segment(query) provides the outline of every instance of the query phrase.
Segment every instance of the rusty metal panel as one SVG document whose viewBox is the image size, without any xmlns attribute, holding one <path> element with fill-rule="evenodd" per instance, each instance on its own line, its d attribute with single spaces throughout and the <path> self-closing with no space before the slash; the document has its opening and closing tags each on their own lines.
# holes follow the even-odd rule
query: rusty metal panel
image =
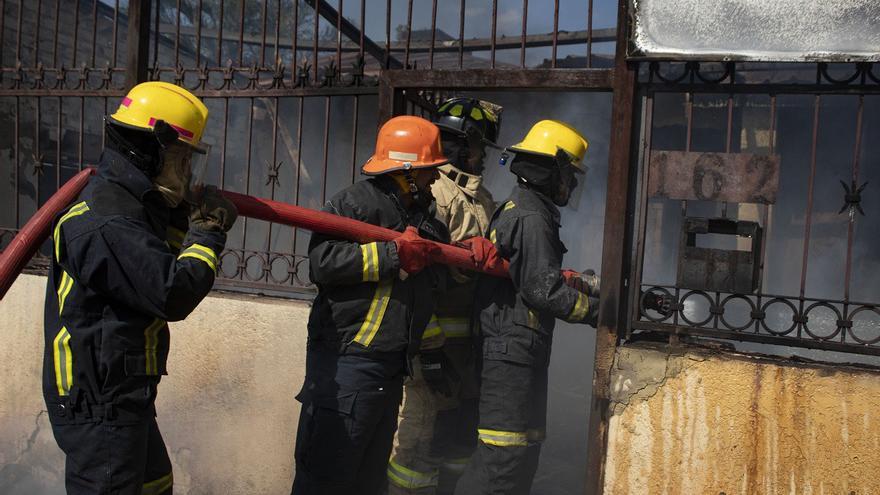
<svg viewBox="0 0 880 495">
<path fill-rule="evenodd" d="M 723 0 L 629 0 L 633 6 L 632 44 L 629 55 L 635 58 L 690 60 L 802 61 L 813 62 L 859 62 L 880 61 L 880 8 L 876 0 Z"/>
<path fill-rule="evenodd" d="M 671 199 L 721 201 L 740 203 L 751 203 L 772 204 L 776 202 L 778 188 L 780 155 L 764 155 L 745 153 L 729 153 L 662 151 L 655 151 L 650 154 L 648 193 L 649 197 L 659 197 Z"/>
</svg>

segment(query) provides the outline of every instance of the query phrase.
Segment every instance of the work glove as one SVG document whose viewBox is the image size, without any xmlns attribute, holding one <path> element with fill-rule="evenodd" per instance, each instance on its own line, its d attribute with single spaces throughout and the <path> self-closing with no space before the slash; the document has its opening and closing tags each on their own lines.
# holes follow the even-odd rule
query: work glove
<svg viewBox="0 0 880 495">
<path fill-rule="evenodd" d="M 569 269 L 565 269 L 561 271 L 567 285 L 591 297 L 599 297 L 600 289 L 600 277 L 596 275 L 592 269 L 588 269 L 583 272 L 578 272 Z"/>
<path fill-rule="evenodd" d="M 216 232 L 228 232 L 234 224 L 238 214 L 237 209 L 233 203 L 225 197 L 213 186 L 205 186 L 201 203 L 192 207 L 189 218 L 190 222 L 190 226 L 203 231 Z"/>
<path fill-rule="evenodd" d="M 406 274 L 411 275 L 418 273 L 434 262 L 434 256 L 439 253 L 440 249 L 438 245 L 433 242 L 420 237 L 416 228 L 410 226 L 399 236 L 392 240 L 396 246 L 400 267 Z"/>
<path fill-rule="evenodd" d="M 672 314 L 672 297 L 666 294 L 651 292 L 643 294 L 642 298 L 644 302 L 644 309 L 653 310 L 666 317 Z"/>
<path fill-rule="evenodd" d="M 446 397 L 451 397 L 452 393 L 452 384 L 460 381 L 460 377 L 451 364 L 442 349 L 423 350 L 419 356 L 422 375 L 426 383 L 431 390 Z"/>
<path fill-rule="evenodd" d="M 470 251 L 475 270 L 482 271 L 491 271 L 501 264 L 502 259 L 498 253 L 494 244 L 489 240 L 483 237 L 473 237 L 459 241 L 458 245 Z"/>
</svg>

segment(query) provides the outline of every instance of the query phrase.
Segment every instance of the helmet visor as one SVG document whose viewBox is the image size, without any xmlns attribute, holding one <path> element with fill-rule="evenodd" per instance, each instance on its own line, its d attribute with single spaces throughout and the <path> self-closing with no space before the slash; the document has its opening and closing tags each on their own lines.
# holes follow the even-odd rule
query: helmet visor
<svg viewBox="0 0 880 495">
<path fill-rule="evenodd" d="M 585 187 L 585 180 L 587 167 L 581 163 L 575 164 L 568 153 L 559 153 L 557 156 L 557 162 L 560 169 L 559 200 L 564 203 L 559 206 L 564 206 L 574 211 L 580 210 L 580 205 Z"/>
<path fill-rule="evenodd" d="M 189 204 L 197 204 L 201 203 L 205 185 L 205 180 L 207 173 L 207 165 L 211 149 L 211 145 L 203 141 L 191 151 L 190 159 L 189 176 L 185 193 L 184 198 Z"/>
</svg>

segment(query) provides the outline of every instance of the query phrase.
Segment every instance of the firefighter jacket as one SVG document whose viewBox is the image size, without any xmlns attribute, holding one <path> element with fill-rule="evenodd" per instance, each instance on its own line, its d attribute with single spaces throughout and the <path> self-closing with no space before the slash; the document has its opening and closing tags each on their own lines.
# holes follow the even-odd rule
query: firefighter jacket
<svg viewBox="0 0 880 495">
<path fill-rule="evenodd" d="M 364 244 L 314 233 L 309 244 L 310 277 L 319 289 L 310 314 L 308 326 L 310 347 L 334 351 L 340 354 L 365 354 L 380 359 L 400 359 L 415 354 L 434 310 L 434 291 L 441 290 L 445 284 L 445 268 L 435 265 L 402 280 L 395 242 L 372 242 Z M 433 209 L 416 205 L 405 209 L 400 188 L 392 178 L 382 175 L 356 183 L 334 196 L 324 207 L 324 211 L 402 232 L 408 226 L 416 226 L 421 237 L 447 243 L 449 236 L 445 226 L 435 219 Z"/>
<path fill-rule="evenodd" d="M 53 229 L 53 261 L 48 278 L 45 308 L 44 394 L 51 420 L 57 424 L 103 421 L 122 423 L 136 422 L 153 416 L 156 386 L 166 371 L 170 335 L 166 321 L 183 320 L 208 293 L 212 287 L 220 253 L 225 245 L 226 234 L 187 229 L 188 208 L 169 209 L 146 175 L 118 153 L 109 149 L 104 151 L 97 173 L 74 203 L 56 219 Z"/>
<path fill-rule="evenodd" d="M 459 241 L 477 236 L 486 236 L 491 215 L 496 206 L 491 194 L 482 184 L 483 176 L 465 173 L 451 164 L 440 166 L 441 176 L 432 186 L 431 191 L 436 200 L 437 210 L 437 218 L 447 225 L 453 242 Z M 438 339 L 426 333 L 422 346 L 423 350 L 442 346 L 444 338 L 455 338 L 470 337 L 470 319 L 472 311 L 476 277 L 451 268 L 451 279 L 443 298 L 438 300 L 436 309 L 438 333 L 442 333 Z"/>
<path fill-rule="evenodd" d="M 546 364 L 549 359 L 550 345 L 556 317 L 570 322 L 596 325 L 598 301 L 566 285 L 560 272 L 562 259 L 566 249 L 559 237 L 560 215 L 558 208 L 543 194 L 521 183 L 515 187 L 509 199 L 495 211 L 489 229 L 489 239 L 495 244 L 500 256 L 510 261 L 510 280 L 484 275 L 479 277 L 476 306 L 480 314 L 480 331 L 483 341 L 484 358 L 518 362 L 522 364 Z"/>
</svg>

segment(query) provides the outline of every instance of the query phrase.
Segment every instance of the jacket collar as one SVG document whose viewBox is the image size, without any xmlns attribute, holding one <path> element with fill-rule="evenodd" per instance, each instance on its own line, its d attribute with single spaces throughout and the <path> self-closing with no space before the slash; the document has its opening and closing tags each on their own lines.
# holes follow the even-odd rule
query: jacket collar
<svg viewBox="0 0 880 495">
<path fill-rule="evenodd" d="M 439 167 L 439 170 L 451 180 L 463 192 L 470 197 L 475 198 L 479 192 L 483 179 L 481 175 L 470 174 L 465 172 L 451 164 L 447 164 Z"/>
<path fill-rule="evenodd" d="M 121 154 L 109 148 L 105 148 L 98 166 L 98 175 L 111 182 L 118 184 L 124 188 L 137 198 L 143 201 L 149 192 L 154 191 L 154 186 L 151 180 L 140 170 L 135 165 L 130 162 Z"/>
<path fill-rule="evenodd" d="M 520 182 L 517 185 L 514 195 L 526 205 L 530 204 L 541 209 L 545 210 L 556 225 L 560 225 L 560 212 L 558 208 L 548 196 L 538 190 Z"/>
</svg>

